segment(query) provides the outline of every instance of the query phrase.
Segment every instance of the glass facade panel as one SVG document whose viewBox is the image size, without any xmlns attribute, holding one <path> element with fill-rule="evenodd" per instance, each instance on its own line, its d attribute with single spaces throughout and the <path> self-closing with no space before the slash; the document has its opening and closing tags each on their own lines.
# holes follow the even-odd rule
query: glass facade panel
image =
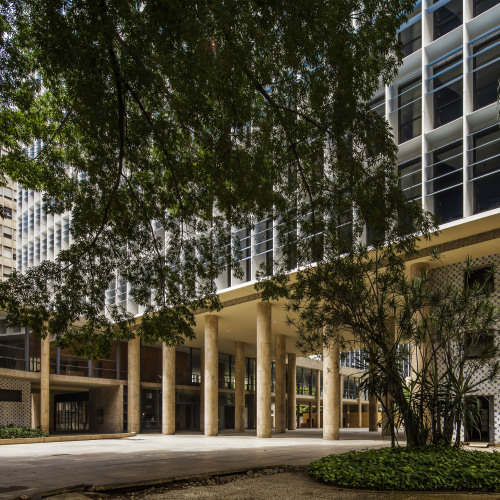
<svg viewBox="0 0 500 500">
<path fill-rule="evenodd" d="M 161 432 L 162 428 L 162 391 L 159 389 L 141 388 L 141 432 Z"/>
<path fill-rule="evenodd" d="M 497 33 L 492 36 L 474 45 L 473 50 L 473 72 L 474 110 L 478 109 L 497 101 L 497 90 L 499 77 L 500 57 L 500 33 Z"/>
<path fill-rule="evenodd" d="M 473 209 L 474 213 L 478 213 L 500 207 L 500 125 L 497 124 L 485 130 L 476 133 L 472 135 L 472 142 L 473 148 L 471 154 L 472 163 L 469 167 L 468 178 L 473 186 Z"/>
<path fill-rule="evenodd" d="M 398 136 L 398 140 L 400 144 L 422 134 L 422 103 L 421 99 L 422 93 L 422 83 L 421 76 L 418 76 L 398 86 L 398 128 L 399 132 Z"/>
<path fill-rule="evenodd" d="M 153 346 L 141 344 L 141 382 L 160 383 L 162 382 L 161 376 L 162 372 L 162 348 L 158 346 Z"/>
<path fill-rule="evenodd" d="M 245 361 L 246 365 L 245 384 L 245 390 L 250 391 L 256 391 L 255 383 L 256 385 L 256 358 L 246 358 Z"/>
<path fill-rule="evenodd" d="M 373 111 L 374 111 L 382 117 L 385 117 L 385 93 L 383 90 L 381 93 L 376 95 L 368 104 L 369 108 Z"/>
<path fill-rule="evenodd" d="M 477 16 L 488 10 L 496 5 L 500 3 L 500 0 L 474 0 L 474 16 Z"/>
<path fill-rule="evenodd" d="M 25 334 L 20 331 L 16 333 L 13 329 L 7 328 L 3 322 L 0 322 L 0 368 L 4 368 L 18 370 L 25 370 Z"/>
<path fill-rule="evenodd" d="M 433 12 L 434 34 L 434 41 L 462 24 L 462 0 L 451 0 L 444 5 Z M 439 0 L 434 0 L 433 4 L 436 4 Z"/>
<path fill-rule="evenodd" d="M 434 213 L 443 223 L 463 217 L 463 200 L 462 189 L 463 181 L 462 140 L 460 140 L 435 150 L 431 154 L 432 164 L 428 166 L 428 181 L 427 192 L 428 196 L 432 196 L 433 201 Z"/>
<path fill-rule="evenodd" d="M 175 368 L 176 374 L 176 385 L 200 385 L 201 381 L 201 349 L 193 348 L 182 346 L 178 346 L 176 349 L 176 364 Z"/>
<path fill-rule="evenodd" d="M 219 353 L 218 358 L 218 367 L 219 373 L 218 377 L 219 383 L 219 388 L 230 389 L 234 389 L 234 385 L 235 381 L 234 376 L 234 356 L 229 354 Z"/>
<path fill-rule="evenodd" d="M 433 65 L 433 76 L 431 80 L 434 106 L 434 127 L 436 128 L 462 116 L 462 107 L 463 91 L 462 87 L 463 77 L 462 51 L 451 56 L 438 64 Z"/>
<path fill-rule="evenodd" d="M 401 44 L 401 47 L 403 58 L 420 49 L 422 45 L 421 28 L 421 5 L 418 5 L 413 12 L 411 17 L 408 22 L 408 26 L 400 31 L 398 34 L 398 39 Z"/>
<path fill-rule="evenodd" d="M 358 399 L 358 389 L 359 379 L 355 377 L 349 376 L 343 376 L 343 399 Z"/>
<path fill-rule="evenodd" d="M 62 375 L 66 375 L 88 377 L 90 373 L 88 369 L 89 365 L 88 359 L 81 357 L 75 356 L 71 348 L 61 348 L 59 357 L 60 363 L 59 373 Z M 51 373 L 56 373 L 56 365 L 57 353 L 56 349 L 51 347 L 50 355 L 51 359 Z"/>
<path fill-rule="evenodd" d="M 404 192 L 408 200 L 415 200 L 421 199 L 422 179 L 422 164 L 421 157 L 417 157 L 398 165 L 399 183 L 400 187 Z"/>
</svg>

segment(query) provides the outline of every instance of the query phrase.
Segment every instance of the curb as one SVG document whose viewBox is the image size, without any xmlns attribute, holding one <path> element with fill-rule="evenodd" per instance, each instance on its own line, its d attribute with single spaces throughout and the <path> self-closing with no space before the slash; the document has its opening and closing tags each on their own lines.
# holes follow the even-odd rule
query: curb
<svg viewBox="0 0 500 500">
<path fill-rule="evenodd" d="M 52 436 L 37 438 L 22 438 L 0 439 L 0 445 L 24 444 L 41 443 L 62 442 L 91 440 L 110 439 L 119 439 L 127 437 L 132 437 L 136 436 L 136 433 L 116 433 L 112 434 L 79 435 L 69 436 L 71 435 L 57 436 Z"/>
<path fill-rule="evenodd" d="M 107 493 L 143 490 L 152 487 L 170 486 L 186 482 L 192 482 L 244 474 L 250 474 L 277 469 L 281 472 L 300 471 L 305 470 L 306 466 L 274 465 L 262 466 L 222 471 L 209 472 L 205 473 L 171 477 L 140 481 L 119 483 L 113 483 L 101 485 L 80 484 L 43 492 L 38 491 L 30 494 L 20 495 L 11 498 L 10 500 L 26 500 L 26 498 L 33 500 L 50 497 L 61 494 L 79 492 L 83 493 L 87 492 L 92 493 Z"/>
</svg>

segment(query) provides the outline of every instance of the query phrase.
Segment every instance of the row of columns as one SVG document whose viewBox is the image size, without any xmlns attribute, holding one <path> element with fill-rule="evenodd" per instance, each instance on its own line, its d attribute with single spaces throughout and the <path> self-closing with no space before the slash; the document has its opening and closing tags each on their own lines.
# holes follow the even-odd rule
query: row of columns
<svg viewBox="0 0 500 500">
<path fill-rule="evenodd" d="M 257 306 L 257 331 L 256 388 L 257 438 L 271 438 L 272 421 L 271 416 L 271 303 L 259 302 Z M 216 436 L 218 432 L 218 317 L 214 315 L 205 315 L 205 326 L 204 347 L 202 357 L 202 426 L 205 436 Z M 288 386 L 286 382 L 286 336 L 277 334 L 275 338 L 275 432 L 284 433 L 286 429 L 292 430 L 296 429 L 296 355 L 288 352 Z M 339 352 L 339 342 L 333 341 L 323 349 L 323 439 L 334 440 L 339 439 L 341 398 Z M 162 433 L 167 434 L 175 434 L 175 347 L 163 345 L 162 389 L 163 393 L 162 418 Z M 140 358 L 140 338 L 129 341 L 128 360 L 128 432 L 140 432 L 140 369 L 138 365 Z M 235 342 L 235 430 L 241 433 L 244 429 L 245 395 L 245 358 L 243 342 Z M 321 428 L 321 412 L 320 378 L 318 375 L 316 389 L 317 427 Z M 373 410 L 376 400 L 370 399 L 370 430 L 377 430 L 377 409 Z"/>
<path fill-rule="evenodd" d="M 257 303 L 257 437 L 271 438 L 271 303 Z M 216 436 L 218 432 L 218 316 L 208 314 L 205 318 L 205 343 L 202 358 L 203 377 L 202 382 L 202 428 L 206 436 Z M 288 352 L 288 386 L 286 382 L 286 336 L 275 335 L 275 432 L 280 433 L 296 429 L 296 355 Z M 323 409 L 323 439 L 339 439 L 341 396 L 339 365 L 339 342 L 331 342 L 324 350 L 323 378 L 324 382 Z M 175 434 L 175 346 L 164 345 L 162 351 L 162 434 Z M 136 337 L 128 342 L 128 431 L 140 433 L 140 339 Z M 245 401 L 245 355 L 243 342 L 235 342 L 235 430 L 240 433 L 244 431 Z M 48 337 L 41 341 L 41 364 L 40 425 L 42 430 L 49 430 L 49 409 L 50 341 Z M 369 402 L 369 431 L 376 431 L 378 420 L 378 404 L 375 396 L 371 396 Z M 321 428 L 321 412 L 320 377 L 317 375 L 316 398 L 317 417 L 316 426 Z"/>
</svg>

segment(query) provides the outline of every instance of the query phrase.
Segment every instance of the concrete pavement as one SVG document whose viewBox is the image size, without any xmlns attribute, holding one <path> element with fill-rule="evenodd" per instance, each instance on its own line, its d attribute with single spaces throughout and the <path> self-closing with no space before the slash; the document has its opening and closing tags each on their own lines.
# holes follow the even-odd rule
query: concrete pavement
<svg viewBox="0 0 500 500">
<path fill-rule="evenodd" d="M 127 483 L 257 467 L 279 465 L 305 465 L 328 454 L 386 446 L 391 443 L 387 438 L 383 439 L 380 432 L 371 433 L 364 429 L 341 429 L 340 441 L 323 441 L 321 429 L 300 429 L 282 434 L 273 434 L 272 439 L 258 439 L 252 431 L 236 434 L 227 431 L 216 437 L 205 437 L 200 433 L 180 434 L 169 436 L 154 434 L 143 434 L 125 439 L 7 445 L 0 447 L 0 500 L 82 484 L 101 485 L 113 483 Z"/>
</svg>

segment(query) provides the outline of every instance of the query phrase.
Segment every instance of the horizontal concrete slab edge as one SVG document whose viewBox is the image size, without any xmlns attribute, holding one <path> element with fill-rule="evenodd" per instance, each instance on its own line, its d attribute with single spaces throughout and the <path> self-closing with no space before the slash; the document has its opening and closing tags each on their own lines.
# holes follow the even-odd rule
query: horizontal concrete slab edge
<svg viewBox="0 0 500 500">
<path fill-rule="evenodd" d="M 122 490 L 139 488 L 171 484 L 171 483 L 207 479 L 215 476 L 220 477 L 251 472 L 253 473 L 270 469 L 299 470 L 304 469 L 304 466 L 276 465 L 265 465 L 267 466 L 249 467 L 245 468 L 221 471 L 216 471 L 199 474 L 195 474 L 182 476 L 176 476 L 165 478 L 140 481 L 123 483 L 115 483 L 103 485 L 96 485 L 90 488 L 90 491 L 101 492 L 118 490 Z"/>
<path fill-rule="evenodd" d="M 36 438 L 22 438 L 0 439 L 0 445 L 24 444 L 39 443 L 65 442 L 70 441 L 98 440 L 103 439 L 119 439 L 127 437 L 132 437 L 136 435 L 136 433 L 117 433 L 113 434 L 104 434 L 86 435 L 64 436 L 52 436 Z"/>
</svg>

